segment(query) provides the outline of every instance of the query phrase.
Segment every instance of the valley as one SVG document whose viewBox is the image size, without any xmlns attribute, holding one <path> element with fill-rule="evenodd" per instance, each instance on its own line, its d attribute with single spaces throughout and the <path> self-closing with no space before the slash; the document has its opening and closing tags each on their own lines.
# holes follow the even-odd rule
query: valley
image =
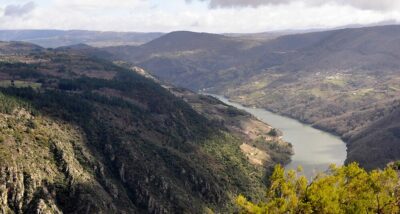
<svg viewBox="0 0 400 214">
<path fill-rule="evenodd" d="M 400 1 L 392 0 L 171 0 L 0 0 L 0 214 L 361 214 L 365 213 L 388 214 L 400 213 Z"/>
<path fill-rule="evenodd" d="M 283 35 L 267 41 L 239 39 L 223 35 L 187 32 L 173 32 L 140 46 L 109 47 L 101 50 L 111 54 L 110 59 L 127 61 L 142 67 L 160 79 L 192 90 L 223 95 L 235 102 L 248 106 L 253 106 L 291 117 L 339 136 L 347 142 L 348 152 L 346 163 L 355 161 L 368 169 L 387 166 L 386 164 L 399 158 L 397 130 L 400 125 L 396 122 L 399 103 L 399 44 L 400 27 L 396 25 L 341 29 L 328 31 L 289 35 Z"/>
</svg>

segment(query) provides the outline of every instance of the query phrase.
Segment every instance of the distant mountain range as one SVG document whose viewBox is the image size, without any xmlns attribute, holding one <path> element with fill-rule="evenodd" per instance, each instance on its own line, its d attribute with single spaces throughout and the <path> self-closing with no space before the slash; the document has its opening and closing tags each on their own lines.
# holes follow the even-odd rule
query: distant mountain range
<svg viewBox="0 0 400 214">
<path fill-rule="evenodd" d="M 93 46 L 98 47 L 121 45 L 138 45 L 143 44 L 161 36 L 164 33 L 148 33 L 126 32 L 91 31 L 79 30 L 66 30 L 68 31 L 60 30 L 0 30 L 0 41 L 23 41 L 33 43 L 48 48 L 53 48 L 63 46 L 75 45 L 82 43 Z"/>
</svg>

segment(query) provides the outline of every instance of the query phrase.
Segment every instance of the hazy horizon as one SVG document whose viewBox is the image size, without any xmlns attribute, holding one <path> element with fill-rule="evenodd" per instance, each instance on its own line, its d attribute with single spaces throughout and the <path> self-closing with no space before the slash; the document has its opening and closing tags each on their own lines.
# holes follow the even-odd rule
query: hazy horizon
<svg viewBox="0 0 400 214">
<path fill-rule="evenodd" d="M 321 28 L 316 28 L 286 29 L 266 31 L 248 32 L 240 33 L 242 32 L 216 32 L 200 31 L 184 29 L 169 31 L 129 31 L 107 30 L 101 30 L 79 29 L 70 29 L 48 28 L 40 28 L 36 29 L 30 28 L 20 28 L 4 29 L 0 28 L 0 31 L 55 31 L 66 32 L 70 31 L 95 32 L 105 33 L 109 32 L 120 33 L 144 33 L 142 34 L 151 33 L 157 33 L 166 34 L 174 32 L 186 32 L 184 31 L 198 33 L 221 34 L 248 34 L 279 33 L 302 33 L 323 31 L 327 31 L 341 29 L 352 28 L 375 27 L 379 26 L 400 25 L 400 23 L 396 23 L 391 20 L 382 22 L 360 25 L 355 24 L 353 25 L 346 25 L 333 27 Z"/>
</svg>

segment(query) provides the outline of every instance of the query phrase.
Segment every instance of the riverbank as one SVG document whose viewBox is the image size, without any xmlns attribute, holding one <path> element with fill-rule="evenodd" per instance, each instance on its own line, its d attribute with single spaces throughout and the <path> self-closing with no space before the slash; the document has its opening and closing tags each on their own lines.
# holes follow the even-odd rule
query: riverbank
<svg viewBox="0 0 400 214">
<path fill-rule="evenodd" d="M 327 132 L 315 128 L 309 125 L 295 119 L 280 115 L 264 109 L 246 107 L 240 104 L 231 102 L 225 97 L 217 95 L 209 94 L 210 95 L 217 98 L 225 103 L 246 111 L 250 113 L 262 121 L 282 131 L 283 133 L 283 139 L 293 145 L 294 153 L 292 160 L 286 167 L 288 169 L 295 169 L 300 165 L 304 170 L 304 174 L 308 177 L 314 176 L 316 172 L 325 170 L 332 164 L 342 165 L 347 157 L 346 148 L 346 144 L 339 137 Z"/>
</svg>

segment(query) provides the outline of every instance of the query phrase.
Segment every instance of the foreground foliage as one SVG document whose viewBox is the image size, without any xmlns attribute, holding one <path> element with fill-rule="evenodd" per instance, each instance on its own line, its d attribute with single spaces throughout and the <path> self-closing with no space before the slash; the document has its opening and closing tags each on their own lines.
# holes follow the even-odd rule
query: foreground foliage
<svg viewBox="0 0 400 214">
<path fill-rule="evenodd" d="M 318 175 L 310 182 L 303 176 L 298 175 L 297 171 L 291 170 L 287 172 L 280 165 L 276 166 L 270 181 L 270 186 L 267 191 L 265 201 L 257 203 L 249 201 L 243 196 L 237 197 L 236 202 L 242 213 L 400 213 L 400 195 L 399 180 L 397 172 L 391 167 L 381 170 L 376 170 L 368 172 L 361 168 L 355 162 L 346 166 L 337 167 L 333 164 L 326 173 L 322 173 Z"/>
</svg>

